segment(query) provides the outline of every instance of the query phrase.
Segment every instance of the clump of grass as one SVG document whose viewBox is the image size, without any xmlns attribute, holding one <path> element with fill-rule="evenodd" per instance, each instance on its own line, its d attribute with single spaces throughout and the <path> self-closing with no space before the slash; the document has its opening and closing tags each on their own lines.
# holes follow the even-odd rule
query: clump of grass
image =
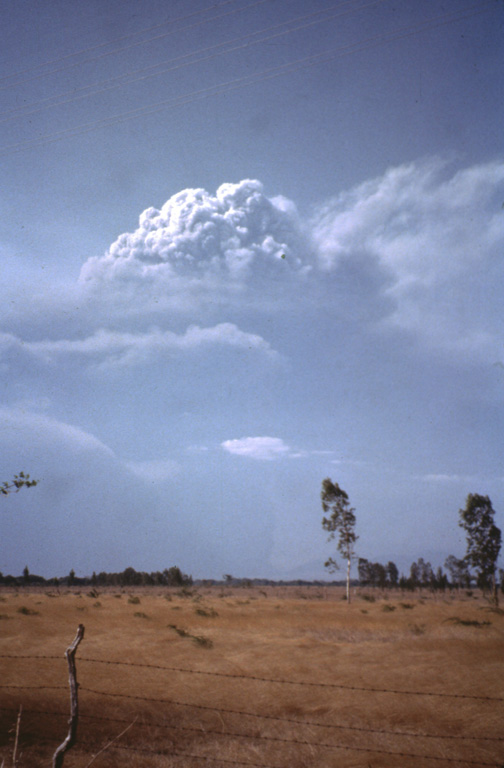
<svg viewBox="0 0 504 768">
<path fill-rule="evenodd" d="M 419 636 L 425 634 L 425 632 L 426 628 L 424 624 L 420 625 L 416 624 L 413 624 L 409 626 L 411 631 L 413 635 Z"/>
<path fill-rule="evenodd" d="M 375 602 L 376 598 L 372 595 L 366 594 L 362 594 L 362 599 L 368 602 L 373 603 Z"/>
<path fill-rule="evenodd" d="M 491 626 L 491 622 L 487 620 L 486 621 L 482 621 L 466 619 L 462 619 L 458 617 L 450 617 L 444 621 L 449 621 L 455 625 L 468 626 L 480 628 Z"/>
<path fill-rule="evenodd" d="M 138 605 L 141 602 L 139 597 L 137 596 L 129 596 L 128 601 L 129 605 L 130 604 Z"/>
<path fill-rule="evenodd" d="M 172 629 L 181 637 L 187 638 L 194 642 L 199 646 L 209 648 L 213 647 L 213 643 L 211 639 L 201 635 L 192 635 L 186 630 L 182 628 L 177 627 L 176 625 L 171 624 L 167 625 Z"/>
<path fill-rule="evenodd" d="M 9 619 L 9 616 L 6 614 L 0 614 L 0 620 Z"/>
<path fill-rule="evenodd" d="M 143 612 L 135 612 L 134 615 L 135 617 L 145 619 L 149 619 L 149 617 Z"/>
<path fill-rule="evenodd" d="M 96 598 L 95 599 L 99 597 L 99 592 L 95 589 L 94 588 L 88 593 L 88 597 L 92 598 Z"/>
<path fill-rule="evenodd" d="M 122 594 L 114 594 L 114 598 L 121 599 L 122 599 Z"/>
<path fill-rule="evenodd" d="M 396 605 L 384 604 L 382 608 L 382 611 L 387 612 L 392 612 L 396 610 Z"/>
<path fill-rule="evenodd" d="M 206 648 L 211 648 L 213 647 L 213 643 L 211 639 L 201 635 L 197 635 L 199 636 L 191 636 L 191 638 L 196 644 Z"/>
<path fill-rule="evenodd" d="M 100 601 L 96 601 L 93 605 L 93 607 L 97 608 L 101 608 L 102 605 Z"/>
<path fill-rule="evenodd" d="M 196 614 L 201 616 L 208 617 L 212 618 L 218 616 L 218 613 L 212 608 L 208 609 L 200 608 L 196 608 L 195 611 Z"/>
<path fill-rule="evenodd" d="M 6 598 L 2 596 L 0 596 L 0 602 L 6 602 Z"/>
<path fill-rule="evenodd" d="M 187 598 L 195 596 L 197 594 L 196 591 L 186 586 L 184 586 L 179 590 L 178 595 L 182 597 Z"/>
<path fill-rule="evenodd" d="M 85 606 L 77 606 L 76 609 L 77 611 L 86 612 L 87 612 L 87 607 Z"/>
<path fill-rule="evenodd" d="M 401 602 L 400 605 L 403 609 L 412 609 L 415 607 L 414 604 Z"/>
<path fill-rule="evenodd" d="M 189 633 L 185 630 L 176 626 L 177 625 L 171 624 L 170 623 L 169 627 L 182 637 L 188 637 Z"/>
<path fill-rule="evenodd" d="M 40 615 L 40 612 L 33 609 L 31 609 L 25 606 L 22 606 L 17 609 L 17 612 L 22 614 L 25 615 L 35 616 L 36 615 Z"/>
<path fill-rule="evenodd" d="M 366 614 L 368 614 L 368 610 L 366 609 L 361 609 L 361 613 Z"/>
<path fill-rule="evenodd" d="M 172 600 L 172 596 L 168 594 L 166 594 L 165 596 L 164 594 L 164 599 L 169 602 L 173 601 Z"/>
</svg>

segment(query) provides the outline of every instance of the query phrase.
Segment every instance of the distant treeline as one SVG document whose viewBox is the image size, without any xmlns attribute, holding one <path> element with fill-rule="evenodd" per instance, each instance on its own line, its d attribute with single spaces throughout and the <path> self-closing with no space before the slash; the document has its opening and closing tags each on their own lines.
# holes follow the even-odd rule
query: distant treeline
<svg viewBox="0 0 504 768">
<path fill-rule="evenodd" d="M 239 578 L 226 573 L 221 580 L 207 579 L 193 580 L 192 576 L 183 573 L 178 566 L 173 566 L 162 571 L 149 572 L 137 571 L 131 567 L 117 573 L 99 572 L 87 577 L 77 577 L 73 568 L 67 576 L 47 579 L 31 573 L 26 565 L 21 576 L 3 575 L 0 571 L 0 585 L 9 586 L 79 586 L 104 587 L 161 586 L 172 587 L 205 586 L 254 587 L 258 588 L 268 586 L 306 586 L 329 587 L 345 585 L 345 580 L 274 580 L 259 578 Z M 445 566 L 449 572 L 449 577 L 440 566 L 434 571 L 430 563 L 421 558 L 411 564 L 409 576 L 399 575 L 398 567 L 391 560 L 385 565 L 362 558 L 358 558 L 358 579 L 351 579 L 351 586 L 375 587 L 383 589 L 388 588 L 413 591 L 417 589 L 427 588 L 433 591 L 460 588 L 469 588 L 474 585 L 475 579 L 470 573 L 465 559 L 458 559 L 451 555 L 445 560 Z M 504 592 L 504 573 L 501 569 L 501 588 Z"/>
<path fill-rule="evenodd" d="M 173 566 L 162 571 L 150 572 L 138 572 L 130 566 L 120 573 L 95 572 L 89 577 L 77 577 L 73 568 L 66 577 L 55 577 L 48 579 L 30 573 L 26 565 L 22 575 L 18 577 L 10 576 L 4 576 L 0 572 L 0 585 L 13 586 L 116 586 L 124 587 L 133 586 L 190 586 L 193 582 L 193 578 L 182 572 L 178 566 Z"/>
</svg>

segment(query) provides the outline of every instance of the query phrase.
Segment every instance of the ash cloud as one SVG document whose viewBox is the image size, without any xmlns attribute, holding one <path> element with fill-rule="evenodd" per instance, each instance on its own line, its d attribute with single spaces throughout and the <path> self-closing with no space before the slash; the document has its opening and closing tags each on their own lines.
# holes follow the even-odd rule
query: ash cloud
<svg viewBox="0 0 504 768">
<path fill-rule="evenodd" d="M 256 180 L 244 180 L 236 184 L 227 183 L 220 186 L 214 196 L 203 189 L 186 189 L 174 195 L 159 209 L 150 206 L 140 216 L 138 228 L 133 232 L 120 235 L 104 256 L 91 258 L 83 265 L 80 281 L 89 282 L 123 280 L 164 280 L 167 286 L 191 288 L 220 286 L 224 283 L 236 289 L 254 273 L 258 271 L 272 276 L 301 271 L 306 268 L 301 257 L 303 239 L 295 206 L 284 197 L 268 198 L 264 193 L 262 184 Z"/>
</svg>

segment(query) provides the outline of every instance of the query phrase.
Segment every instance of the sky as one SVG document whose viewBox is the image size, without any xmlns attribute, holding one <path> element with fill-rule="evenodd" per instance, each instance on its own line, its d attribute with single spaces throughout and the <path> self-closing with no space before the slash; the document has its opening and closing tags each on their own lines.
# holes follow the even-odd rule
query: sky
<svg viewBox="0 0 504 768">
<path fill-rule="evenodd" d="M 37 486 L 3 498 L 0 519 L 0 572 L 18 574 L 25 568 L 46 577 L 134 568 L 151 572 L 176 565 L 195 578 L 249 577 L 280 579 L 345 578 L 325 572 L 323 561 L 337 553 L 322 527 L 321 483 L 328 476 L 347 492 L 356 515 L 356 556 L 379 562 L 393 560 L 404 573 L 419 556 L 441 566 L 448 555 L 466 553 L 458 512 L 469 493 L 489 495 L 498 527 L 504 528 L 504 376 L 503 311 L 504 180 L 503 5 L 499 2 L 400 0 L 297 1 L 119 0 L 22 0 L 6 4 L 0 34 L 0 163 L 0 251 L 2 278 L 0 313 L 0 481 L 22 470 L 38 480 Z"/>
</svg>

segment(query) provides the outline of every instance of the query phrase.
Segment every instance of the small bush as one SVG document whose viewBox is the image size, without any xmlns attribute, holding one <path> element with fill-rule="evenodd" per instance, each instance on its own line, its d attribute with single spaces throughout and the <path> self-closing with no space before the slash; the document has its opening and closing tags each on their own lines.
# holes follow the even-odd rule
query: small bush
<svg viewBox="0 0 504 768">
<path fill-rule="evenodd" d="M 405 603 L 401 602 L 400 604 L 403 609 L 412 609 L 415 607 L 414 604 L 410 603 Z"/>
<path fill-rule="evenodd" d="M 386 612 L 392 612 L 396 610 L 396 605 L 384 604 L 382 608 L 383 611 Z"/>
<path fill-rule="evenodd" d="M 100 601 L 95 601 L 97 602 L 93 603 L 93 607 L 97 608 L 101 608 L 102 605 Z"/>
<path fill-rule="evenodd" d="M 191 640 L 202 647 L 210 648 L 213 647 L 213 642 L 208 638 L 201 635 L 196 636 L 191 634 L 186 630 L 182 628 L 177 627 L 176 625 L 171 624 L 167 625 L 172 629 L 181 637 L 187 638 Z"/>
<path fill-rule="evenodd" d="M 218 616 L 218 613 L 212 608 L 211 608 L 207 610 L 203 608 L 196 608 L 195 611 L 196 614 L 202 616 L 206 617 L 210 617 L 212 618 Z"/>
<path fill-rule="evenodd" d="M 202 636 L 191 636 L 191 639 L 198 645 L 208 648 L 212 648 L 213 644 L 212 640 L 206 637 Z"/>
<path fill-rule="evenodd" d="M 452 617 L 445 620 L 457 625 L 464 626 L 468 626 L 480 628 L 491 626 L 491 622 L 486 620 L 481 622 L 476 620 L 462 619 L 458 617 Z"/>
<path fill-rule="evenodd" d="M 362 597 L 362 599 L 368 602 L 373 603 L 375 602 L 376 598 L 372 595 L 367 594 L 363 594 Z"/>
<path fill-rule="evenodd" d="M 130 596 L 128 599 L 128 603 L 131 604 L 137 605 L 141 602 L 139 597 L 137 596 Z"/>
<path fill-rule="evenodd" d="M 25 615 L 35 616 L 36 615 L 40 615 L 39 611 L 34 610 L 29 608 L 25 606 L 22 606 L 17 609 L 17 612 L 22 614 Z"/>
<path fill-rule="evenodd" d="M 0 620 L 9 619 L 9 616 L 6 614 L 0 614 Z"/>
<path fill-rule="evenodd" d="M 149 617 L 143 612 L 135 612 L 134 615 L 135 617 L 144 619 L 148 619 Z"/>
<path fill-rule="evenodd" d="M 99 593 L 96 589 L 92 589 L 88 594 L 88 597 L 92 598 L 96 598 L 95 599 L 99 597 Z"/>
<path fill-rule="evenodd" d="M 414 624 L 409 626 L 412 633 L 413 634 L 418 636 L 421 635 L 425 634 L 425 625 L 420 625 Z"/>
</svg>

